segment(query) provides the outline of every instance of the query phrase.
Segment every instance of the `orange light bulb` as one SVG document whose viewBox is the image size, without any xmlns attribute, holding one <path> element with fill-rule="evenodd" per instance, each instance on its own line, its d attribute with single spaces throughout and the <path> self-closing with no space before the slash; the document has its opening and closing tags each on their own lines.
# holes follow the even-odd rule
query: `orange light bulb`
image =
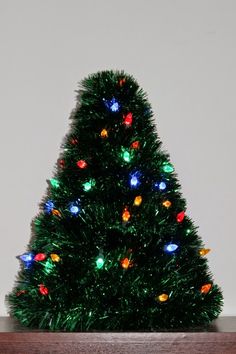
<svg viewBox="0 0 236 354">
<path fill-rule="evenodd" d="M 108 131 L 105 129 L 103 129 L 100 134 L 101 137 L 103 138 L 107 138 L 108 136 Z"/>
<path fill-rule="evenodd" d="M 52 212 L 52 214 L 56 216 L 61 217 L 61 214 L 59 210 L 55 209 L 53 209 Z"/>
<path fill-rule="evenodd" d="M 200 293 L 206 294 L 211 290 L 212 286 L 212 284 L 208 283 L 209 284 L 205 284 L 202 286 L 200 291 L 202 292 Z"/>
<path fill-rule="evenodd" d="M 122 214 L 122 219 L 124 222 L 128 222 L 131 216 L 131 215 L 127 208 L 125 208 Z"/>
<path fill-rule="evenodd" d="M 165 201 L 161 204 L 167 208 L 169 208 L 170 207 L 172 203 L 168 200 Z"/>
<path fill-rule="evenodd" d="M 169 298 L 168 294 L 162 293 L 164 294 L 161 294 L 158 296 L 156 298 L 157 301 L 164 302 L 168 300 Z"/>
<path fill-rule="evenodd" d="M 120 261 L 121 265 L 124 269 L 128 269 L 128 268 L 133 266 L 133 262 L 131 261 L 126 257 L 127 258 L 125 258 Z"/>
<path fill-rule="evenodd" d="M 204 256 L 210 252 L 212 250 L 208 249 L 203 249 L 205 248 L 199 250 L 199 254 L 202 256 Z"/>
</svg>

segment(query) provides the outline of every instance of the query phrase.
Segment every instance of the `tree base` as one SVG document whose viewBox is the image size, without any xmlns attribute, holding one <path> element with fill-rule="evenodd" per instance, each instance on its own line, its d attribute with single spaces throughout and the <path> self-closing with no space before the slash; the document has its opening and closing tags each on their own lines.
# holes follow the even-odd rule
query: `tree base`
<svg viewBox="0 0 236 354">
<path fill-rule="evenodd" d="M 236 354 L 236 317 L 221 317 L 214 321 L 208 328 L 193 330 L 186 332 L 104 332 L 55 332 L 36 330 L 32 330 L 21 327 L 14 319 L 7 317 L 0 317 L 0 354 L 16 354 L 25 353 L 38 354 L 55 353 L 59 354 L 64 353 L 82 353 L 91 354 L 98 353 L 105 354 L 112 353 L 147 354 L 162 353 L 195 354 L 199 353 L 216 354 Z"/>
</svg>

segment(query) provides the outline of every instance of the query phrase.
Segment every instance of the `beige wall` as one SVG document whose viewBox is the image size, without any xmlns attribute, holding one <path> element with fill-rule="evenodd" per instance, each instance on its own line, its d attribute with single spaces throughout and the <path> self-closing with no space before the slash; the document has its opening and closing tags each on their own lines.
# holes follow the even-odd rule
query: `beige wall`
<svg viewBox="0 0 236 354">
<path fill-rule="evenodd" d="M 169 152 L 178 174 L 184 195 L 188 203 L 188 213 L 199 226 L 199 233 L 212 252 L 208 256 L 210 267 L 218 284 L 223 288 L 225 298 L 224 315 L 236 315 L 235 293 L 236 243 L 235 231 L 236 169 L 235 165 L 236 69 L 236 1 L 224 0 L 146 0 L 102 0 L 98 1 L 58 0 L 0 0 L 0 142 L 1 146 L 0 223 L 1 252 L 0 257 L 0 315 L 5 315 L 4 295 L 11 289 L 18 267 L 18 261 L 15 256 L 24 252 L 30 236 L 30 222 L 38 210 L 38 205 L 46 189 L 46 179 L 50 178 L 54 164 L 58 157 L 60 144 L 68 129 L 70 113 L 75 104 L 75 92 L 78 81 L 88 74 L 101 69 L 123 69 L 134 75 L 147 92 L 155 113 L 158 130 L 165 147 Z"/>
</svg>

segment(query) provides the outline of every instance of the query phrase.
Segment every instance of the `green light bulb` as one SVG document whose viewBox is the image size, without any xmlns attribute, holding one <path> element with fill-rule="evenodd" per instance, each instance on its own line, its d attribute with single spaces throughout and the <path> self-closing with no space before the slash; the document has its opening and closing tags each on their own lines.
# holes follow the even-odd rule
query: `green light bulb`
<svg viewBox="0 0 236 354">
<path fill-rule="evenodd" d="M 102 258 L 101 256 L 97 258 L 96 263 L 97 268 L 100 269 L 102 268 L 104 264 L 104 261 L 103 256 Z"/>
<path fill-rule="evenodd" d="M 50 178 L 50 182 L 53 188 L 58 188 L 59 186 L 59 181 L 56 179 L 52 178 L 51 180 Z"/>
<path fill-rule="evenodd" d="M 34 222 L 35 226 L 39 226 L 41 223 L 42 222 L 38 219 L 34 219 L 36 220 Z"/>
<path fill-rule="evenodd" d="M 54 268 L 54 264 L 52 263 L 50 259 L 48 259 L 45 264 L 44 267 L 44 269 L 45 273 L 49 274 L 53 269 Z"/>
<path fill-rule="evenodd" d="M 84 183 L 83 186 L 84 191 L 89 191 L 96 183 L 94 179 L 91 179 L 91 180 Z"/>
<path fill-rule="evenodd" d="M 164 163 L 163 170 L 164 172 L 169 173 L 173 172 L 174 170 L 173 166 L 171 164 L 167 163 L 165 165 Z"/>
<path fill-rule="evenodd" d="M 129 162 L 131 161 L 131 157 L 130 153 L 126 150 L 125 150 L 122 155 L 124 160 L 124 161 Z"/>
<path fill-rule="evenodd" d="M 84 191 L 88 191 L 92 188 L 92 184 L 90 180 L 89 182 L 85 182 L 83 185 L 83 187 Z"/>
</svg>

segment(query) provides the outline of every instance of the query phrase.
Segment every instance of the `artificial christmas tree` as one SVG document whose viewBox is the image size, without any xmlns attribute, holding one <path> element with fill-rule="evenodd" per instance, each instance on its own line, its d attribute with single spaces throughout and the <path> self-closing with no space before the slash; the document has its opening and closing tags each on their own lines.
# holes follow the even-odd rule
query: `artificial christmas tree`
<svg viewBox="0 0 236 354">
<path fill-rule="evenodd" d="M 101 330 L 148 330 L 187 328 L 207 324 L 217 317 L 222 307 L 222 294 L 218 286 L 214 284 L 205 257 L 209 250 L 205 248 L 192 221 L 186 214 L 186 203 L 181 194 L 179 184 L 168 154 L 161 149 L 161 143 L 156 132 L 152 111 L 145 94 L 132 77 L 123 72 L 103 71 L 90 76 L 82 81 L 76 108 L 72 113 L 71 129 L 63 144 L 63 149 L 54 175 L 50 182 L 46 197 L 41 204 L 41 211 L 33 222 L 33 233 L 26 253 L 19 256 L 22 265 L 15 288 L 8 297 L 12 313 L 22 324 L 33 327 L 74 331 Z"/>
</svg>

